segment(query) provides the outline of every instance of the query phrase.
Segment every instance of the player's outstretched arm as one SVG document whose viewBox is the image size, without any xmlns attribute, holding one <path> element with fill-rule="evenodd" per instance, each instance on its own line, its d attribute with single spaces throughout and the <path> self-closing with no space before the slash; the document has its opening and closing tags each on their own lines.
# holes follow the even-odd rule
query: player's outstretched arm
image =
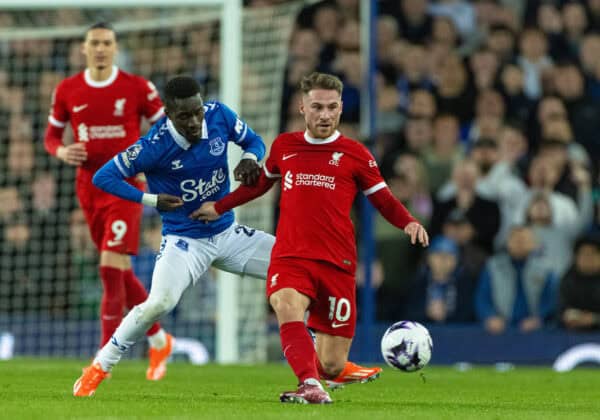
<svg viewBox="0 0 600 420">
<path fill-rule="evenodd" d="M 117 167 L 114 160 L 110 160 L 101 168 L 97 171 L 92 180 L 93 184 L 104 191 L 119 197 L 123 199 L 144 204 L 156 208 L 161 211 L 173 211 L 184 205 L 183 200 L 179 197 L 174 196 L 167 194 L 150 194 L 144 193 L 126 182 L 123 174 Z"/>
<path fill-rule="evenodd" d="M 424 247 L 429 246 L 429 239 L 428 234 L 424 227 L 414 218 L 401 202 L 396 199 L 392 194 L 389 188 L 385 187 L 372 194 L 368 195 L 369 200 L 373 205 L 384 217 L 389 222 L 393 225 L 401 229 L 410 236 L 412 244 L 420 243 Z"/>
<path fill-rule="evenodd" d="M 223 213 L 252 200 L 266 193 L 272 186 L 275 182 L 275 180 L 266 176 L 262 171 L 256 184 L 249 186 L 242 185 L 216 202 L 206 202 L 199 208 L 188 216 L 192 219 L 206 221 L 216 220 Z"/>
</svg>

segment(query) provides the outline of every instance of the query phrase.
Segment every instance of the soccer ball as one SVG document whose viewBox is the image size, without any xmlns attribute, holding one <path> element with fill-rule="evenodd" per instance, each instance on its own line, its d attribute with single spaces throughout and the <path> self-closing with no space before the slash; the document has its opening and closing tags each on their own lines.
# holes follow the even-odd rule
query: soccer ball
<svg viewBox="0 0 600 420">
<path fill-rule="evenodd" d="M 430 360 L 433 346 L 431 337 L 427 329 L 422 325 L 416 322 L 408 321 L 399 321 L 390 326 L 383 335 L 381 342 L 381 349 L 382 355 L 387 364 L 392 367 L 405 372 L 413 372 L 419 370 L 428 364 Z"/>
</svg>

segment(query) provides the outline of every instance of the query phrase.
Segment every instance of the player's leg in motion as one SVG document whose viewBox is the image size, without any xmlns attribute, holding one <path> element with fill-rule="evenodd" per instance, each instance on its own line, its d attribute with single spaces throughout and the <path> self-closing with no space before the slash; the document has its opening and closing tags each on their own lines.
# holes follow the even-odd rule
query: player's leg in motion
<svg viewBox="0 0 600 420">
<path fill-rule="evenodd" d="M 105 297 L 113 302 L 110 306 L 112 313 L 105 313 L 104 306 L 101 314 L 103 330 L 101 346 L 107 343 L 121 321 L 124 310 L 128 310 L 146 301 L 148 294 L 143 285 L 133 272 L 131 262 L 130 254 L 137 254 L 140 234 L 139 230 L 142 216 L 142 206 L 137 203 L 133 203 L 118 199 L 107 206 L 100 209 L 95 209 L 94 215 L 91 219 L 94 223 L 92 230 L 101 251 L 100 258 L 101 267 L 111 267 L 111 277 L 103 278 L 103 283 L 105 287 Z M 159 323 L 153 323 L 146 333 L 149 343 L 149 366 L 146 373 L 147 380 L 160 380 L 166 373 L 166 362 L 172 350 L 173 337 L 168 334 L 161 328 Z M 108 292 L 107 284 L 111 284 L 122 292 L 118 301 L 111 296 Z"/>
<path fill-rule="evenodd" d="M 367 367 L 361 366 L 350 361 L 346 361 L 342 371 L 334 375 L 326 372 L 319 360 L 324 360 L 319 357 L 317 361 L 317 367 L 320 379 L 326 380 L 327 386 L 333 390 L 340 389 L 346 385 L 358 383 L 364 383 L 372 381 L 378 378 L 382 369 L 379 367 Z M 244 274 L 263 279 L 266 278 L 272 248 L 276 237 L 257 230 L 250 239 L 254 250 L 246 261 L 243 270 Z M 239 245 L 242 241 L 238 238 L 234 242 Z M 314 340 L 315 346 L 317 342 L 315 335 Z M 243 234 L 243 231 L 239 233 Z"/>
<path fill-rule="evenodd" d="M 174 339 L 171 335 L 166 333 L 161 327 L 159 323 L 155 321 L 146 332 L 149 344 L 149 366 L 146 372 L 146 378 L 149 380 L 159 380 L 163 378 L 166 373 L 166 362 L 172 351 Z M 131 267 L 123 271 L 123 275 L 126 295 L 126 307 L 130 309 L 144 302 L 148 297 L 146 290 L 141 282 L 134 273 Z"/>
<path fill-rule="evenodd" d="M 327 385 L 331 390 L 341 389 L 346 385 L 370 382 L 375 380 L 379 377 L 382 370 L 380 367 L 364 367 L 347 360 L 349 350 L 351 344 L 351 340 L 343 337 L 332 336 L 324 333 L 316 332 L 316 345 L 318 357 L 318 369 L 321 378 L 326 380 Z"/>
<path fill-rule="evenodd" d="M 174 308 L 187 287 L 192 284 L 192 275 L 189 270 L 187 261 L 180 255 L 174 253 L 165 253 L 157 262 L 153 275 L 151 291 L 146 301 L 136 306 L 128 313 L 114 333 L 109 342 L 105 344 L 97 354 L 91 365 L 84 369 L 83 375 L 74 383 L 73 392 L 75 396 L 92 396 L 99 385 L 126 352 L 155 322 Z"/>
<path fill-rule="evenodd" d="M 280 331 L 280 336 L 283 353 L 298 379 L 299 386 L 297 391 L 285 392 L 280 395 L 280 401 L 287 402 L 309 404 L 317 404 L 332 403 L 331 399 L 320 383 L 317 367 L 317 354 L 309 333 L 304 323 L 304 314 L 311 301 L 309 297 L 291 288 L 283 288 L 271 294 L 269 301 L 275 312 L 279 323 Z M 272 274 L 277 277 L 277 272 Z"/>
</svg>

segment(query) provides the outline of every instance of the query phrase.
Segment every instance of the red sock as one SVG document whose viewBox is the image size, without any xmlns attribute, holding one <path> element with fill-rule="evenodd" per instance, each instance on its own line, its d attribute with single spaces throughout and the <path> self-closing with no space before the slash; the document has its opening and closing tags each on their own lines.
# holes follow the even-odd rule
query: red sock
<svg viewBox="0 0 600 420">
<path fill-rule="evenodd" d="M 317 370 L 317 357 L 314 345 L 303 321 L 297 321 L 295 322 L 289 322 L 285 323 L 280 326 L 280 335 L 282 348 L 285 356 L 288 362 L 298 379 L 300 384 L 309 378 L 319 378 L 319 374 Z"/>
<path fill-rule="evenodd" d="M 123 275 L 125 287 L 125 296 L 127 308 L 130 309 L 139 304 L 143 303 L 148 298 L 148 293 L 141 282 L 135 275 L 132 269 L 123 270 Z M 153 335 L 161 329 L 160 324 L 157 322 L 150 327 L 146 333 L 147 337 Z"/>
<path fill-rule="evenodd" d="M 120 323 L 122 319 L 125 306 L 125 290 L 123 278 L 123 271 L 116 268 L 105 266 L 100 266 L 100 273 L 103 285 L 103 294 L 101 304 L 101 346 L 107 343 Z"/>
</svg>

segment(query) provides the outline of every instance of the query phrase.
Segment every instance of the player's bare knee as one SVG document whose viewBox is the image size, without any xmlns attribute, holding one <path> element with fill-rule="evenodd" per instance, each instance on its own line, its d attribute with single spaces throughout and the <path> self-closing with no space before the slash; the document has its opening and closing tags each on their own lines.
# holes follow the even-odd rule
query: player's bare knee
<svg viewBox="0 0 600 420">
<path fill-rule="evenodd" d="M 304 314 L 304 309 L 297 303 L 280 299 L 270 303 L 278 318 L 278 319 L 288 321 L 299 320 L 303 320 Z"/>
</svg>

